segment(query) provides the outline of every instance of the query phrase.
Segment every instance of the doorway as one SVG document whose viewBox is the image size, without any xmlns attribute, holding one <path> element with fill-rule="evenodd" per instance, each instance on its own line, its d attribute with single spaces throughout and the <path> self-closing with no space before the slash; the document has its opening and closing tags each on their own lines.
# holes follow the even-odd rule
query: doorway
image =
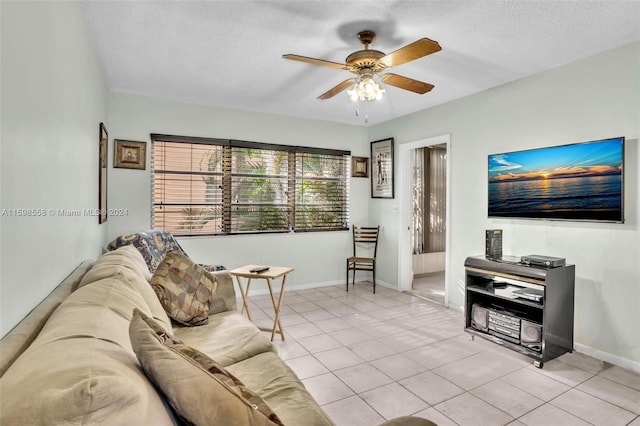
<svg viewBox="0 0 640 426">
<path fill-rule="evenodd" d="M 445 237 L 446 227 L 446 164 L 447 148 L 445 144 L 438 144 L 416 148 L 411 152 L 412 188 L 411 240 L 412 250 L 412 293 L 443 305 L 445 304 L 445 265 L 446 243 Z"/>
<path fill-rule="evenodd" d="M 399 206 L 400 212 L 400 229 L 398 257 L 399 270 L 398 275 L 400 290 L 411 293 L 448 307 L 448 298 L 447 273 L 449 265 L 449 229 L 448 225 L 450 216 L 450 135 L 444 135 L 400 145 Z"/>
</svg>

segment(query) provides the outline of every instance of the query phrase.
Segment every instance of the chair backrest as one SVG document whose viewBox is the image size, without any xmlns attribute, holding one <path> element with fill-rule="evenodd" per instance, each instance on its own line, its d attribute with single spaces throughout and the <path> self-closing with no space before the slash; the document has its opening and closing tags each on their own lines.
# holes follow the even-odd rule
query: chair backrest
<svg viewBox="0 0 640 426">
<path fill-rule="evenodd" d="M 353 225 L 353 250 L 354 256 L 357 256 L 356 251 L 356 247 L 359 245 L 373 245 L 373 254 L 371 257 L 375 258 L 377 254 L 377 248 L 379 232 L 379 226 L 375 227 L 363 227 Z"/>
</svg>

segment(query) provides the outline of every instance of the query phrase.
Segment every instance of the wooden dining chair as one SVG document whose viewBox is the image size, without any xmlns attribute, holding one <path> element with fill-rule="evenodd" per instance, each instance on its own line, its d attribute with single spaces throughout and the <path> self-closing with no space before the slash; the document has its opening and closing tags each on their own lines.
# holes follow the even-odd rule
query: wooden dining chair
<svg viewBox="0 0 640 426">
<path fill-rule="evenodd" d="M 348 257 L 346 263 L 346 271 L 347 275 L 346 284 L 346 289 L 348 293 L 349 275 L 349 271 L 353 271 L 353 284 L 355 287 L 355 271 L 371 271 L 373 274 L 373 292 L 375 295 L 375 273 L 377 249 L 379 232 L 379 226 L 375 227 L 361 227 L 353 225 L 353 256 Z M 367 257 L 358 255 L 359 252 L 361 254 L 366 251 Z"/>
</svg>

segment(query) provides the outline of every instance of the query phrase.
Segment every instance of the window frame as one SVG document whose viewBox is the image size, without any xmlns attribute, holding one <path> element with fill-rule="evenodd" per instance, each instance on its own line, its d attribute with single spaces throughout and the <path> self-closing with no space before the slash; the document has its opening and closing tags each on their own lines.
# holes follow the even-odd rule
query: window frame
<svg viewBox="0 0 640 426">
<path fill-rule="evenodd" d="M 194 232 L 188 229 L 183 232 L 176 230 L 170 230 L 174 235 L 183 237 L 204 236 L 247 235 L 280 233 L 325 232 L 344 231 L 349 230 L 350 186 L 350 164 L 351 152 L 346 150 L 287 145 L 239 140 L 159 134 L 151 133 L 151 165 L 150 169 L 151 191 L 151 210 L 150 219 L 152 228 L 156 227 L 156 208 L 170 204 L 156 201 L 156 173 L 172 174 L 172 170 L 157 171 L 155 160 L 156 152 L 156 143 L 177 143 L 222 146 L 222 173 L 211 173 L 221 176 L 221 218 L 220 230 L 216 232 Z M 287 229 L 276 229 L 239 231 L 233 228 L 232 222 L 234 217 L 232 213 L 234 204 L 233 199 L 232 179 L 242 175 L 232 171 L 234 159 L 234 149 L 248 149 L 283 152 L 287 154 L 286 198 L 285 209 Z M 338 226 L 307 227 L 297 226 L 296 219 L 296 212 L 299 205 L 298 201 L 299 180 L 305 176 L 297 176 L 299 156 L 312 155 L 317 155 L 318 161 L 322 160 L 322 156 L 336 157 L 339 175 L 334 177 L 328 176 L 307 177 L 308 180 L 328 182 L 337 182 L 337 191 L 327 192 L 329 196 L 339 195 L 340 204 L 336 211 Z M 208 174 L 193 169 L 189 172 L 182 171 L 178 173 L 192 176 Z M 190 197 L 190 203 L 179 203 L 185 206 L 201 206 L 203 203 L 194 203 Z M 329 202 L 318 206 L 336 206 L 337 204 Z M 242 218 L 241 214 L 235 218 Z"/>
</svg>

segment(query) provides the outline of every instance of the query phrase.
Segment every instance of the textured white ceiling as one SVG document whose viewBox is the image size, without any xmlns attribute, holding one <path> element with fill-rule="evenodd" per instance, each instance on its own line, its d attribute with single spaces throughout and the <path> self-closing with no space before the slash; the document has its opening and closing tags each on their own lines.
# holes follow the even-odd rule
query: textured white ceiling
<svg viewBox="0 0 640 426">
<path fill-rule="evenodd" d="M 428 37 L 441 43 L 442 51 L 394 68 L 392 72 L 436 85 L 430 93 L 420 95 L 387 86 L 387 95 L 382 102 L 368 104 L 369 124 L 375 124 L 462 97 L 640 39 L 640 1 L 326 1 L 247 1 L 84 1 L 83 5 L 109 88 L 115 91 L 207 105 L 304 117 L 365 126 L 362 110 L 360 118 L 355 116 L 355 105 L 342 93 L 329 100 L 321 101 L 315 98 L 330 88 L 353 75 L 349 72 L 281 59 L 283 54 L 290 53 L 341 62 L 352 52 L 363 48 L 355 36 L 360 30 L 369 29 L 378 33 L 372 48 L 389 53 L 422 37 Z"/>
</svg>

